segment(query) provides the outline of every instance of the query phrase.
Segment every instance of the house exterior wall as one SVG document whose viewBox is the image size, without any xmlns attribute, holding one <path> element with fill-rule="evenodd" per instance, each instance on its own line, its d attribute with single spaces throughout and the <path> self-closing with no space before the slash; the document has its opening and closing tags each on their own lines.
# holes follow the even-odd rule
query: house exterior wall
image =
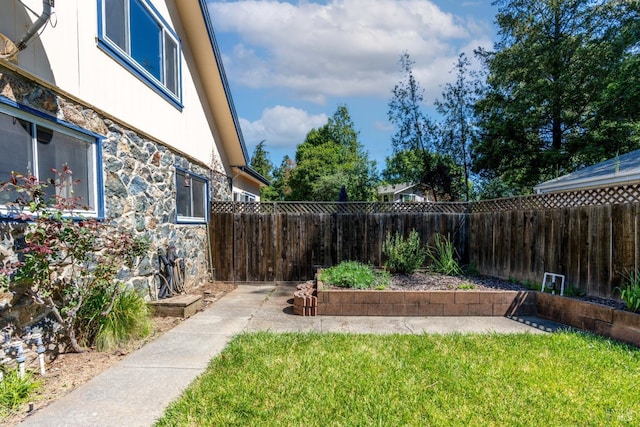
<svg viewBox="0 0 640 427">
<path fill-rule="evenodd" d="M 233 199 L 236 201 L 247 201 L 260 202 L 260 194 L 259 189 L 256 189 L 257 186 L 252 182 L 242 176 L 236 176 L 233 181 Z"/>
<path fill-rule="evenodd" d="M 183 41 L 181 58 L 182 86 L 182 112 L 97 46 L 98 26 L 98 2 L 94 0 L 66 0 L 55 2 L 53 19 L 55 26 L 48 24 L 37 37 L 33 39 L 25 50 L 19 53 L 17 64 L 20 68 L 85 102 L 94 108 L 112 115 L 133 128 L 141 129 L 155 139 L 206 164 L 228 164 L 215 139 L 216 134 L 210 112 L 202 108 L 200 89 L 197 83 L 200 77 L 189 61 L 192 53 Z M 26 10 L 26 5 L 37 13 L 43 11 L 42 0 L 2 0 L 10 4 L 10 13 L 0 13 L 0 32 L 13 40 L 18 40 L 35 17 Z M 147 0 L 176 33 L 180 39 L 184 40 L 182 27 L 171 1 Z"/>
<path fill-rule="evenodd" d="M 155 275 L 158 269 L 157 250 L 174 244 L 180 257 L 185 259 L 187 290 L 209 279 L 208 240 L 206 224 L 178 223 L 176 195 L 176 168 L 188 171 L 207 180 L 210 200 L 232 200 L 231 171 L 208 105 L 201 96 L 200 77 L 191 64 L 192 52 L 183 40 L 181 60 L 182 108 L 177 108 L 108 55 L 96 45 L 98 10 L 96 0 L 67 0 L 55 2 L 53 21 L 19 54 L 16 62 L 0 61 L 0 103 L 26 107 L 41 118 L 87 131 L 100 136 L 100 160 L 98 164 L 102 178 L 98 191 L 104 200 L 104 219 L 151 241 L 151 249 L 134 271 L 123 270 L 118 278 L 131 286 L 153 295 Z M 2 0 L 9 5 L 9 13 L 0 13 L 0 33 L 16 41 L 35 18 L 25 8 L 22 3 L 38 13 L 42 10 L 42 1 L 28 0 Z M 172 1 L 150 1 L 181 39 L 182 30 Z M 17 225 L 5 221 L 2 227 L 14 230 L 0 235 L 0 255 L 6 256 L 20 232 Z M 21 316 L 25 318 L 13 319 L 19 325 L 33 320 L 27 309 L 18 312 L 5 310 L 0 317 Z"/>
<path fill-rule="evenodd" d="M 0 66 L 0 96 L 22 105 L 26 104 L 51 117 L 103 136 L 101 147 L 105 211 L 105 220 L 150 239 L 151 247 L 149 254 L 133 272 L 123 271 L 121 279 L 139 289 L 147 291 L 153 286 L 154 275 L 158 267 L 155 255 L 158 248 L 166 249 L 169 243 L 175 244 L 179 255 L 185 259 L 187 270 L 187 288 L 208 279 L 207 238 L 205 225 L 185 224 L 176 224 L 176 192 L 175 171 L 177 166 L 209 178 L 212 200 L 231 200 L 231 193 L 226 175 L 211 172 L 206 166 L 138 133 L 122 124 L 101 115 L 87 106 L 60 95 Z M 13 247 L 12 238 L 5 234 L 0 246 L 7 248 Z"/>
</svg>

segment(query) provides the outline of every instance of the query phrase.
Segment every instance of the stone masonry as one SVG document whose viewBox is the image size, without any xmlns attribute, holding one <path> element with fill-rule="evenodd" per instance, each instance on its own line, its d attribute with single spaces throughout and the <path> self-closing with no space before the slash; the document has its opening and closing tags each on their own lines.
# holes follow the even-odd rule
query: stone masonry
<svg viewBox="0 0 640 427">
<path fill-rule="evenodd" d="M 157 248 L 166 248 L 169 243 L 175 244 L 179 256 L 184 259 L 186 267 L 185 290 L 208 279 L 207 230 L 206 225 L 176 224 L 176 209 L 175 166 L 210 178 L 211 200 L 231 200 L 231 192 L 228 179 L 216 153 L 212 153 L 212 165 L 202 164 L 172 150 L 158 141 L 154 141 L 73 100 L 59 94 L 20 75 L 0 67 L 0 95 L 14 101 L 102 136 L 102 163 L 104 183 L 105 220 L 137 235 L 147 237 L 151 243 L 149 254 L 142 259 L 134 272 L 123 268 L 119 278 L 124 282 L 151 295 L 155 273 L 158 269 Z M 11 252 L 14 237 L 20 233 L 16 224 L 3 223 L 0 235 L 0 255 L 5 257 Z M 6 295 L 3 303 L 0 297 L 0 316 L 4 317 L 11 311 Z M 22 302 L 14 301 L 11 305 L 22 305 Z"/>
</svg>

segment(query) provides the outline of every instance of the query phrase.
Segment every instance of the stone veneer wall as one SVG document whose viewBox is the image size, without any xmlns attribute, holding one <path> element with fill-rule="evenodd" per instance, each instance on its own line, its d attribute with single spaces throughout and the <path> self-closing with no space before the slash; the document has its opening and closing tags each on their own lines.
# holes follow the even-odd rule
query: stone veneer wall
<svg viewBox="0 0 640 427">
<path fill-rule="evenodd" d="M 208 279 L 207 232 L 205 225 L 186 225 L 176 224 L 176 210 L 175 165 L 210 178 L 211 200 L 231 200 L 231 190 L 222 165 L 218 162 L 210 168 L 194 161 L 157 142 L 153 141 L 83 105 L 78 102 L 61 95 L 18 74 L 0 67 L 0 95 L 14 101 L 69 123 L 103 136 L 102 144 L 105 214 L 106 220 L 118 226 L 151 239 L 151 250 L 134 271 L 122 270 L 119 279 L 136 288 L 149 293 L 158 264 L 156 253 L 158 248 L 166 248 L 169 243 L 175 244 L 179 256 L 186 260 L 186 289 Z M 20 233 L 19 225 L 4 223 L 0 239 L 0 256 L 7 256 L 13 246 L 13 238 Z M 24 317 L 10 309 L 2 313 L 2 318 L 7 315 Z M 213 153 L 214 160 L 219 157 Z"/>
</svg>

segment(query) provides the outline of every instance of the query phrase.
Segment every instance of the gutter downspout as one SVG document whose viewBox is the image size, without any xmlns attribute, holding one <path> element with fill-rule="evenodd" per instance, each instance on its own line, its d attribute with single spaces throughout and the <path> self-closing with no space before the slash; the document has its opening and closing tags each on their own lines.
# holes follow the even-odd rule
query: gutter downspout
<svg viewBox="0 0 640 427">
<path fill-rule="evenodd" d="M 0 54 L 0 58 L 5 59 L 11 59 L 18 53 L 26 48 L 28 43 L 48 21 L 51 15 L 51 10 L 54 5 L 54 0 L 43 0 L 43 10 L 41 15 L 32 24 L 18 42 L 17 41 L 8 52 Z"/>
</svg>

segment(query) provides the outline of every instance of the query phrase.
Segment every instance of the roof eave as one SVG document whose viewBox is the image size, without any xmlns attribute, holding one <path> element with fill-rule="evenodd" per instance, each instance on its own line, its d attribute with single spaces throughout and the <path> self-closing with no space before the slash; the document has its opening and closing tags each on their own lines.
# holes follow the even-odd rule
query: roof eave
<svg viewBox="0 0 640 427">
<path fill-rule="evenodd" d="M 588 187 L 598 187 L 621 184 L 631 182 L 640 181 L 640 171 L 634 171 L 629 173 L 623 173 L 613 174 L 605 176 L 585 178 L 571 181 L 560 181 L 554 180 L 545 182 L 534 187 L 535 193 L 542 193 L 571 190 Z"/>
<path fill-rule="evenodd" d="M 185 35 L 193 54 L 192 58 L 203 88 L 205 101 L 210 111 L 229 165 L 247 165 L 249 157 L 239 123 L 233 100 L 217 43 L 207 5 L 205 0 L 183 0 L 174 2 L 180 16 Z"/>
<path fill-rule="evenodd" d="M 267 186 L 271 185 L 271 182 L 259 173 L 250 167 L 246 166 L 240 166 L 236 165 L 231 167 L 234 171 L 250 181 L 255 183 L 262 187 L 263 186 Z"/>
</svg>

